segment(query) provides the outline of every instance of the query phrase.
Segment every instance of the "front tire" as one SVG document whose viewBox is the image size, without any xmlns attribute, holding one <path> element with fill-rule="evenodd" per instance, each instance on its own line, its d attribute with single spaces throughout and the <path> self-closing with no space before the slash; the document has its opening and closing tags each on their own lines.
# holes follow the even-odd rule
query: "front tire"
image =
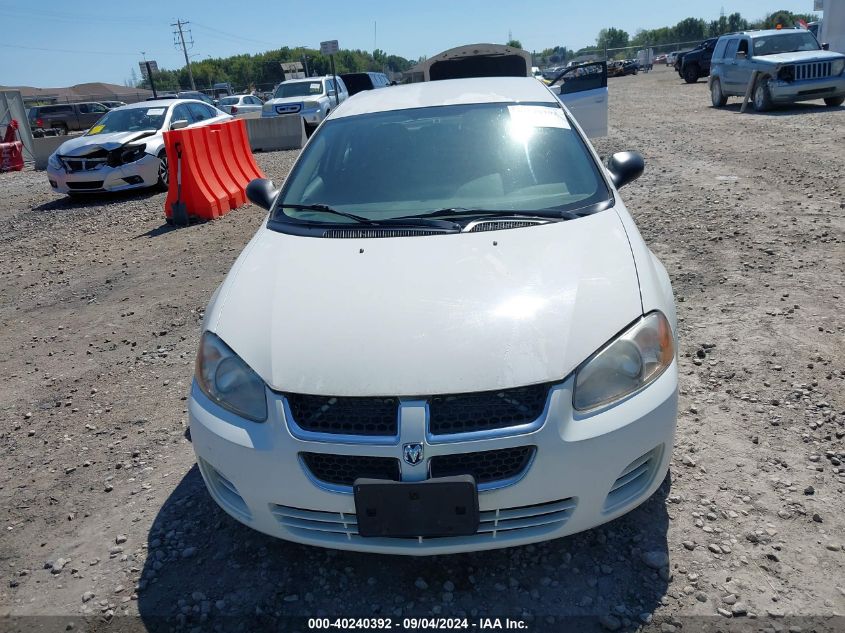
<svg viewBox="0 0 845 633">
<path fill-rule="evenodd" d="M 772 105 L 771 97 L 768 86 L 769 80 L 769 76 L 764 76 L 759 78 L 753 92 L 753 106 L 756 112 L 764 112 L 771 109 Z"/>
<path fill-rule="evenodd" d="M 683 77 L 685 82 L 689 84 L 697 83 L 699 78 L 699 71 L 698 66 L 693 64 L 694 65 L 686 66 L 683 70 Z"/>
<path fill-rule="evenodd" d="M 721 89 L 720 80 L 718 79 L 713 79 L 710 86 L 711 96 L 711 100 L 713 107 L 722 107 L 726 105 L 727 101 L 727 97 L 723 93 Z"/>
<path fill-rule="evenodd" d="M 169 166 L 166 152 L 163 149 L 158 155 L 159 162 L 158 173 L 158 177 L 155 188 L 160 191 L 167 191 L 169 187 Z"/>
<path fill-rule="evenodd" d="M 841 96 L 839 97 L 825 98 L 824 101 L 827 107 L 837 107 L 842 105 L 845 101 L 845 96 Z"/>
<path fill-rule="evenodd" d="M 55 129 L 58 135 L 62 136 L 67 135 L 69 131 L 67 125 L 63 123 L 60 123 L 53 126 L 54 131 Z"/>
</svg>

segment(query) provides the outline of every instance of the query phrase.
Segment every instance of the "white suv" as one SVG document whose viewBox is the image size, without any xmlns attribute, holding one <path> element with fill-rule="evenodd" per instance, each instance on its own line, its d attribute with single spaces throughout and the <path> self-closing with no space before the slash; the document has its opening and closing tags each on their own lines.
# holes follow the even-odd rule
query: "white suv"
<svg viewBox="0 0 845 633">
<path fill-rule="evenodd" d="M 334 108 L 348 98 L 348 91 L 341 77 L 325 76 L 291 80 L 283 82 L 274 91 L 273 98 L 267 101 L 262 108 L 262 117 L 270 117 L 292 115 L 298 115 L 302 117 L 306 126 L 311 131 L 319 125 Z"/>
</svg>

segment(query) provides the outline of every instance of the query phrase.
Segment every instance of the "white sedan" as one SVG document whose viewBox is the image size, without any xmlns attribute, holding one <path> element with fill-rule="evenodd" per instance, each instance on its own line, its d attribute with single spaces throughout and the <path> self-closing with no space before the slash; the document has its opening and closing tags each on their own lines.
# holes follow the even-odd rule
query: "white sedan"
<svg viewBox="0 0 845 633">
<path fill-rule="evenodd" d="M 257 97 L 248 94 L 242 95 L 234 95 L 220 98 L 217 105 L 223 111 L 229 114 L 234 115 L 242 114 L 250 112 L 255 112 L 259 113 L 262 111 L 263 101 Z"/>
<path fill-rule="evenodd" d="M 109 111 L 84 134 L 64 142 L 48 159 L 47 172 L 49 183 L 54 192 L 71 195 L 109 191 L 115 191 L 156 186 L 165 191 L 168 185 L 168 158 L 165 151 L 163 131 L 222 122 L 232 117 L 201 100 L 165 99 L 122 106 Z"/>
<path fill-rule="evenodd" d="M 236 262 L 206 310 L 189 407 L 190 432 L 200 470 L 212 497 L 231 516 L 256 530 L 288 540 L 325 547 L 392 554 L 428 555 L 491 549 L 553 539 L 598 526 L 634 509 L 658 489 L 668 469 L 676 429 L 678 380 L 676 315 L 668 273 L 646 246 L 618 192 L 643 171 L 643 159 L 633 151 L 615 154 L 605 167 L 569 111 L 545 85 L 530 78 L 483 78 L 435 81 L 361 93 L 334 110 L 304 148 L 280 192 L 266 179 L 251 182 L 246 194 L 270 214 Z"/>
</svg>

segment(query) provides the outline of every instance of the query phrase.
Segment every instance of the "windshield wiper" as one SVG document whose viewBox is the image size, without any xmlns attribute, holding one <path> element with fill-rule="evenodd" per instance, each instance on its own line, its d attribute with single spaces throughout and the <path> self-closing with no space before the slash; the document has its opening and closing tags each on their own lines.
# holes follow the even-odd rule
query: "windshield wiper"
<svg viewBox="0 0 845 633">
<path fill-rule="evenodd" d="M 335 209 L 327 205 L 321 204 L 313 204 L 307 205 L 282 203 L 278 206 L 299 210 L 311 210 L 352 219 L 358 223 L 372 225 L 379 225 L 378 221 Z"/>
<path fill-rule="evenodd" d="M 401 216 L 398 220 L 406 219 L 429 218 L 444 216 L 469 215 L 473 216 L 496 217 L 502 217 L 515 216 L 540 218 L 553 220 L 562 219 L 567 220 L 582 217 L 581 215 L 569 211 L 557 210 L 525 210 L 503 209 L 490 209 L 455 207 L 447 207 L 423 214 L 407 216 Z"/>
<path fill-rule="evenodd" d="M 376 220 L 343 211 L 338 210 L 323 204 L 313 204 L 309 205 L 281 203 L 279 206 L 300 210 L 311 210 L 343 217 L 351 219 L 359 223 L 374 226 L 422 226 L 431 227 L 437 229 L 459 231 L 461 226 L 449 221 L 437 221 L 432 218 L 428 219 L 422 216 L 413 216 L 405 218 L 391 218 L 380 220 Z"/>
</svg>

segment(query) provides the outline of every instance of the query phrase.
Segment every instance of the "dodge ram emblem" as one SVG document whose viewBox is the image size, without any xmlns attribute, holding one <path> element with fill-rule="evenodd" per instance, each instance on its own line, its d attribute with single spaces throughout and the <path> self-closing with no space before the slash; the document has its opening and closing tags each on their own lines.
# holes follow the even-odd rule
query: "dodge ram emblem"
<svg viewBox="0 0 845 633">
<path fill-rule="evenodd" d="M 423 445 L 420 443 L 403 444 L 403 457 L 405 462 L 411 465 L 417 465 L 423 460 Z"/>
</svg>

